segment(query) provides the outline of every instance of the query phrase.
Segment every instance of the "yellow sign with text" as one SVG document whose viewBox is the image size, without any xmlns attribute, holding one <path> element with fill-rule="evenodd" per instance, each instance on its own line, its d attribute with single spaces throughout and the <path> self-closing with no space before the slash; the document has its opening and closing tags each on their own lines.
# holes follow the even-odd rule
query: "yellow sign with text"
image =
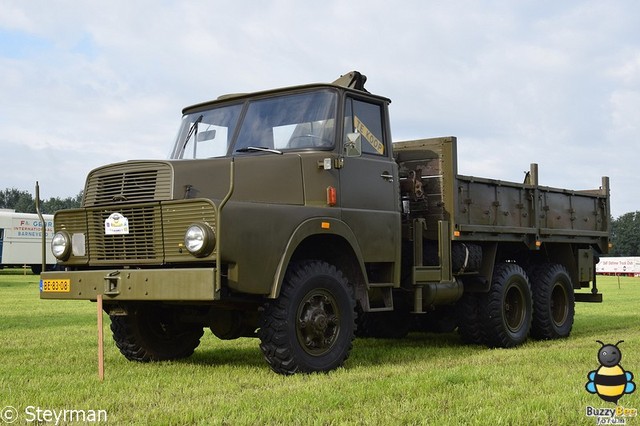
<svg viewBox="0 0 640 426">
<path fill-rule="evenodd" d="M 361 122 L 357 116 L 354 116 L 354 124 L 355 128 L 364 138 L 379 154 L 384 155 L 384 144 L 366 127 L 364 123 Z"/>
</svg>

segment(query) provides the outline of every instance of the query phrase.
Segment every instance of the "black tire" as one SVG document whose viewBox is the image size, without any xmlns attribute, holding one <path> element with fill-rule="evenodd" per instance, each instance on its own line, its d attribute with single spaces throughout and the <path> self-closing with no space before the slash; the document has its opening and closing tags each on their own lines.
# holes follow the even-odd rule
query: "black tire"
<svg viewBox="0 0 640 426">
<path fill-rule="evenodd" d="M 480 303 L 480 310 L 485 344 L 490 347 L 501 347 L 505 348 L 517 346 L 526 340 L 530 330 L 533 310 L 531 290 L 527 275 L 520 266 L 510 263 L 502 263 L 495 266 L 490 289 L 488 293 L 482 295 Z"/>
<path fill-rule="evenodd" d="M 465 292 L 456 305 L 457 320 L 458 332 L 465 343 L 474 344 L 481 344 L 484 342 L 483 329 L 480 317 L 480 295 L 476 293 L 469 293 Z"/>
<path fill-rule="evenodd" d="M 132 361 L 144 362 L 174 360 L 189 357 L 197 347 L 204 332 L 203 327 L 178 322 L 175 318 L 174 312 L 169 309 L 144 305 L 131 308 L 127 316 L 110 316 L 113 338 L 120 352 L 128 359 Z"/>
<path fill-rule="evenodd" d="M 575 298 L 570 276 L 564 266 L 557 264 L 544 264 L 535 266 L 530 274 L 533 299 L 533 317 L 531 329 L 531 336 L 537 339 L 552 339 L 568 337 L 571 331 L 574 319 L 575 309 Z"/>
<path fill-rule="evenodd" d="M 451 255 L 452 269 L 454 273 L 476 272 L 480 269 L 482 260 L 482 248 L 480 245 L 468 243 L 463 243 L 455 242 L 451 248 Z"/>
<path fill-rule="evenodd" d="M 354 337 L 356 316 L 354 292 L 342 273 L 333 266 L 323 261 L 306 261 L 289 266 L 279 297 L 268 304 L 262 316 L 260 329 L 258 333 L 261 341 L 260 346 L 265 359 L 273 371 L 282 374 L 293 374 L 297 372 L 327 372 L 340 367 L 349 356 Z"/>
</svg>

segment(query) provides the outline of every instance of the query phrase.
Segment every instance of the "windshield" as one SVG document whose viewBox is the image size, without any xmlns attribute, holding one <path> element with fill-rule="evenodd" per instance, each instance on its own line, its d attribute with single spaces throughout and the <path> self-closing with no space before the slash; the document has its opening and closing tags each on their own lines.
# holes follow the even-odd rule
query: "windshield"
<svg viewBox="0 0 640 426">
<path fill-rule="evenodd" d="M 235 146 L 235 151 L 242 150 L 251 147 L 259 147 L 280 150 L 307 148 L 313 148 L 328 149 L 333 148 L 335 137 L 335 119 L 337 96 L 335 92 L 328 90 L 318 91 L 257 100 L 250 103 Z"/>
<path fill-rule="evenodd" d="M 221 107 L 207 111 L 188 114 L 184 116 L 172 157 L 178 159 L 189 159 L 228 156 L 230 144 L 234 143 L 231 153 L 250 153 L 270 151 L 275 152 L 310 148 L 317 149 L 333 149 L 335 139 L 335 122 L 337 103 L 337 93 L 330 90 L 321 90 L 311 92 L 285 95 L 248 101 L 247 103 Z M 235 144 L 232 140 L 243 106 L 247 106 Z"/>
<path fill-rule="evenodd" d="M 184 115 L 172 157 L 176 159 L 188 159 L 205 158 L 226 156 L 242 109 L 242 104 L 220 107 L 212 110 Z"/>
</svg>

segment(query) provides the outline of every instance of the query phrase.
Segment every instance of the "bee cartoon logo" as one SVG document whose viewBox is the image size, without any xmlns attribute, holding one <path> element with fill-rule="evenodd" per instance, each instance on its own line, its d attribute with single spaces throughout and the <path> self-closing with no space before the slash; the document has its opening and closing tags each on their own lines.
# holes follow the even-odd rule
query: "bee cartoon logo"
<svg viewBox="0 0 640 426">
<path fill-rule="evenodd" d="M 620 364 L 622 354 L 618 345 L 624 341 L 620 341 L 614 345 L 610 344 L 604 344 L 602 341 L 596 340 L 602 345 L 598 353 L 598 360 L 601 365 L 597 370 L 589 372 L 587 376 L 589 380 L 585 386 L 586 390 L 590 393 L 597 394 L 602 400 L 615 403 L 625 394 L 630 394 L 634 392 L 637 387 L 633 381 L 633 373 L 624 370 Z"/>
</svg>

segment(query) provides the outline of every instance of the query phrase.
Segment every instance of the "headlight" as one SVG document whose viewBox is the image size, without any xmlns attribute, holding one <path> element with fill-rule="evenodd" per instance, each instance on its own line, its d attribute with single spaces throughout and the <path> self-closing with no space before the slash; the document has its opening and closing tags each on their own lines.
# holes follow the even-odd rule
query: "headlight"
<svg viewBox="0 0 640 426">
<path fill-rule="evenodd" d="M 51 244 L 51 250 L 54 256 L 59 260 L 64 261 L 68 259 L 71 252 L 71 240 L 67 232 L 62 231 L 58 232 L 53 236 Z"/>
<path fill-rule="evenodd" d="M 187 250 L 193 255 L 197 257 L 204 257 L 210 255 L 215 245 L 215 236 L 213 230 L 207 225 L 203 223 L 197 223 L 190 225 L 185 234 L 184 243 Z"/>
</svg>

